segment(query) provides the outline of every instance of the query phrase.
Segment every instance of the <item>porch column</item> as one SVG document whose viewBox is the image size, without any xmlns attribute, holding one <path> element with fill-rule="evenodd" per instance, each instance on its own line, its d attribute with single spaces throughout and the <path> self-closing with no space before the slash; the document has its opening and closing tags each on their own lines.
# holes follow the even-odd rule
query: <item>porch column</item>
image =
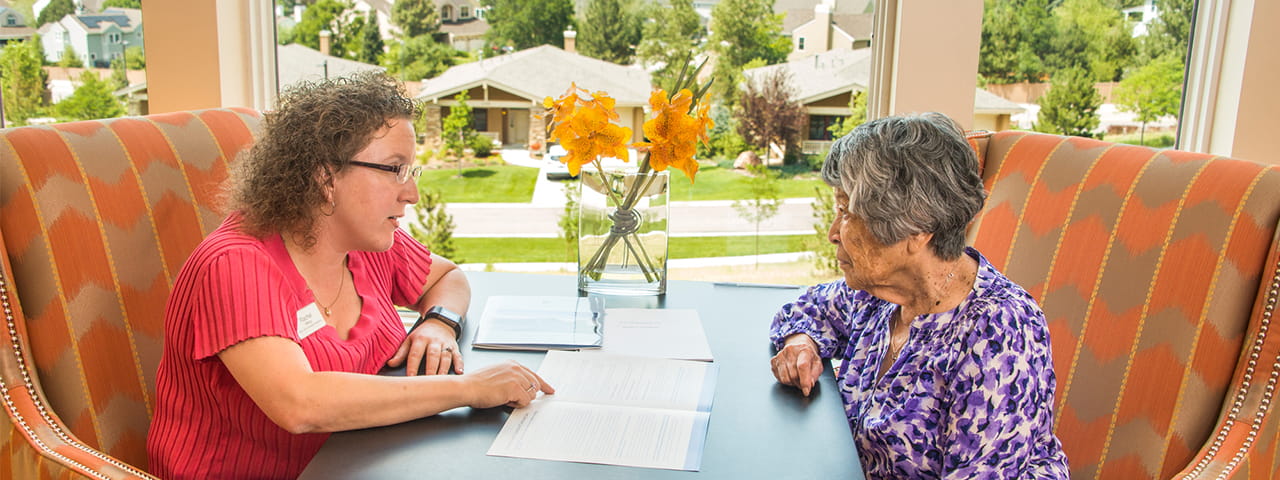
<svg viewBox="0 0 1280 480">
<path fill-rule="evenodd" d="M 427 105 L 423 107 L 424 123 L 423 131 L 424 139 L 424 145 L 434 149 L 439 147 L 442 143 L 442 107 L 438 105 Z"/>
<path fill-rule="evenodd" d="M 542 150 L 536 153 L 540 156 L 546 150 L 547 146 L 547 132 L 545 119 L 545 115 L 539 115 L 545 110 L 540 103 L 535 103 L 529 110 L 529 132 L 528 137 L 530 145 L 537 144 L 542 146 Z"/>
</svg>

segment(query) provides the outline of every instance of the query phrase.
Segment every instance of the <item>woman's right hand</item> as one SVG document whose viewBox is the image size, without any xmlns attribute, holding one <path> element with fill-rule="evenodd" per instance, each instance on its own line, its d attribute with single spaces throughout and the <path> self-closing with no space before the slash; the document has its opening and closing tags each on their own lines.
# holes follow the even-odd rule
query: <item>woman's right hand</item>
<svg viewBox="0 0 1280 480">
<path fill-rule="evenodd" d="M 809 335 L 802 333 L 796 333 L 786 338 L 783 348 L 771 359 L 772 372 L 779 383 L 799 388 L 805 396 L 808 396 L 823 370 L 823 362 L 816 343 Z"/>
<path fill-rule="evenodd" d="M 505 405 L 517 408 L 527 406 L 536 396 L 539 391 L 550 395 L 556 391 L 533 371 L 516 362 L 509 360 L 504 362 L 475 370 L 462 377 L 467 383 L 470 401 L 468 406 L 475 408 L 488 408 Z"/>
</svg>

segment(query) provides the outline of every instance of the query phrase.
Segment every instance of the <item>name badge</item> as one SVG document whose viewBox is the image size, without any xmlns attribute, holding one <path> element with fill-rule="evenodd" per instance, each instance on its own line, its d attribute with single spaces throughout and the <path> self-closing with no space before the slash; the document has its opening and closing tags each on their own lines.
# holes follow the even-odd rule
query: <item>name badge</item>
<svg viewBox="0 0 1280 480">
<path fill-rule="evenodd" d="M 297 311 L 297 330 L 300 340 L 304 339 L 326 325 L 323 317 L 316 303 L 313 302 Z"/>
</svg>

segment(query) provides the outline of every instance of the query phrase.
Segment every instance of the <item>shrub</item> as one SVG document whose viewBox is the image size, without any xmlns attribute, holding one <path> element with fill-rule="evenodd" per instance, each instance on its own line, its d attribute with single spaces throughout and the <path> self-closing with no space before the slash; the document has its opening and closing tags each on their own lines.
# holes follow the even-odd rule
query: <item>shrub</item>
<svg viewBox="0 0 1280 480">
<path fill-rule="evenodd" d="M 469 140 L 469 146 L 472 150 L 475 156 L 479 158 L 485 158 L 490 156 L 492 152 L 492 140 L 488 137 L 481 135 L 476 135 Z"/>
</svg>

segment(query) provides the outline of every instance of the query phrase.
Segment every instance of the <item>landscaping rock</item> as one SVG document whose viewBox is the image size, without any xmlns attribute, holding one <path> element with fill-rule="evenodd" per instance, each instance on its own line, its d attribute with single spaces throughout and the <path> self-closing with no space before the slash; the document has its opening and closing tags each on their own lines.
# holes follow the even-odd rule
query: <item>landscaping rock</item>
<svg viewBox="0 0 1280 480">
<path fill-rule="evenodd" d="M 751 166 L 758 166 L 762 164 L 762 161 L 758 155 L 752 151 L 748 150 L 742 152 L 735 160 L 733 166 L 734 169 L 745 169 Z"/>
</svg>

